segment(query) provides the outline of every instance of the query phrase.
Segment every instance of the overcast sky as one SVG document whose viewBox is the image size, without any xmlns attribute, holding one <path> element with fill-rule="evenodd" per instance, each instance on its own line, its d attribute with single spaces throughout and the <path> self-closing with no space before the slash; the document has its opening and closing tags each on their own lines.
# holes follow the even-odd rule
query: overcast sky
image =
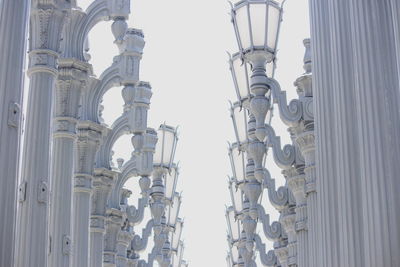
<svg viewBox="0 0 400 267">
<path fill-rule="evenodd" d="M 224 215 L 225 205 L 230 205 L 226 176 L 231 174 L 227 153 L 227 141 L 232 141 L 234 137 L 228 110 L 228 100 L 236 101 L 232 80 L 229 71 L 226 51 L 233 53 L 237 51 L 237 46 L 229 16 L 229 3 L 225 0 L 172 0 L 168 1 L 146 0 L 133 0 L 129 27 L 144 29 L 146 44 L 141 65 L 140 80 L 151 82 L 153 93 L 149 115 L 149 127 L 157 128 L 165 120 L 169 125 L 180 125 L 180 137 L 175 161 L 180 161 L 181 171 L 178 191 L 183 191 L 183 204 L 180 215 L 185 218 L 185 223 L 183 236 L 186 244 L 185 257 L 190 263 L 190 267 L 213 266 L 226 266 L 225 258 L 227 249 L 226 234 L 227 228 Z M 293 81 L 303 73 L 302 62 L 304 51 L 302 40 L 309 37 L 308 8 L 307 0 L 287 0 L 279 43 L 278 65 L 276 77 L 283 89 L 288 91 L 289 98 L 296 96 Z M 98 77 L 112 62 L 112 58 L 117 54 L 110 28 L 111 23 L 99 23 L 90 35 L 90 52 L 95 73 Z M 114 88 L 107 93 L 104 99 L 105 110 L 103 117 L 109 125 L 121 114 L 123 102 L 121 95 L 121 88 Z M 120 139 L 115 146 L 114 160 L 121 157 L 128 161 L 132 150 L 129 136 Z M 273 123 L 285 143 L 289 142 L 286 127 L 279 123 L 279 119 L 276 115 Z M 137 178 L 132 178 L 126 186 L 134 192 L 131 202 L 136 203 L 138 189 Z M 278 168 L 269 163 L 272 175 L 278 180 L 278 184 L 284 183 Z M 277 213 L 264 201 L 268 211 L 277 219 Z M 90 1 L 80 0 L 80 4 L 84 9 Z M 140 225 L 134 231 L 141 233 Z"/>
</svg>

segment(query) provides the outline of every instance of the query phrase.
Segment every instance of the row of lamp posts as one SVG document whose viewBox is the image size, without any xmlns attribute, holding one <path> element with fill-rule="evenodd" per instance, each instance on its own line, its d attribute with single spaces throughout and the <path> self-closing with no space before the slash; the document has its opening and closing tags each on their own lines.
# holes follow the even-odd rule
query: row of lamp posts
<svg viewBox="0 0 400 267">
<path fill-rule="evenodd" d="M 308 230 L 308 225 L 313 225 L 314 216 L 308 219 L 308 213 L 314 213 L 306 203 L 315 200 L 312 196 L 315 192 L 314 129 L 312 106 L 311 60 L 309 38 L 304 41 L 306 51 L 304 59 L 305 74 L 298 78 L 295 83 L 299 97 L 287 104 L 286 92 L 282 91 L 279 84 L 274 78 L 276 63 L 277 46 L 282 18 L 284 1 L 280 4 L 272 0 L 241 0 L 232 5 L 231 14 L 239 51 L 230 57 L 229 64 L 238 100 L 231 105 L 231 114 L 236 140 L 229 148 L 229 156 L 233 174 L 229 181 L 229 187 L 232 204 L 226 211 L 229 250 L 227 258 L 228 266 L 240 266 L 251 267 L 256 266 L 256 254 L 263 266 L 308 266 L 310 245 L 313 229 Z M 292 143 L 282 147 L 281 142 L 271 124 L 274 103 L 279 110 L 279 117 L 288 127 Z M 285 185 L 276 189 L 275 181 L 265 167 L 268 150 L 271 150 L 276 165 L 281 169 L 286 181 Z M 270 222 L 270 218 L 261 202 L 263 191 L 267 192 L 269 203 L 280 213 L 279 222 Z M 258 222 L 262 225 L 264 236 L 273 243 L 273 250 L 267 252 L 261 235 L 257 233 Z"/>
</svg>

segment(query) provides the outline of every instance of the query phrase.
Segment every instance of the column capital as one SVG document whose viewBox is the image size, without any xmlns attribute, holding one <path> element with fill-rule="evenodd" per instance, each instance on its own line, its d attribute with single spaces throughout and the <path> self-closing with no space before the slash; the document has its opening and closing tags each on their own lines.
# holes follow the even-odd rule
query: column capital
<svg viewBox="0 0 400 267">
<path fill-rule="evenodd" d="M 134 234 L 128 231 L 122 230 L 118 233 L 117 240 L 117 242 L 122 244 L 127 247 L 131 242 L 134 236 Z"/>
<path fill-rule="evenodd" d="M 105 232 L 106 217 L 105 216 L 97 215 L 91 215 L 90 220 L 90 231 L 93 232 L 98 232 L 104 234 Z"/>
</svg>

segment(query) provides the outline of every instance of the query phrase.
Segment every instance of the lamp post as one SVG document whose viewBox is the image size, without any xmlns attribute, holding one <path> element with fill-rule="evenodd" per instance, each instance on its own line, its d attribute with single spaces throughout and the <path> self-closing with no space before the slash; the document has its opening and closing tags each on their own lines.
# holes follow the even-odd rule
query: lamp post
<svg viewBox="0 0 400 267">
<path fill-rule="evenodd" d="M 178 138 L 176 129 L 163 123 L 157 132 L 158 140 L 153 160 L 154 171 L 153 172 L 153 181 L 150 194 L 152 200 L 150 204 L 151 212 L 154 219 L 154 230 L 156 235 L 161 233 L 161 220 L 164 213 L 165 207 L 165 186 L 163 180 L 166 174 L 170 171 L 173 166 L 173 161 L 177 143 Z"/>
<path fill-rule="evenodd" d="M 237 89 L 237 93 L 239 100 L 255 116 L 256 122 L 256 130 L 255 134 L 258 140 L 263 141 L 265 138 L 265 132 L 264 127 L 266 116 L 271 105 L 270 90 L 268 84 L 268 79 L 266 69 L 266 64 L 273 64 L 268 68 L 272 70 L 271 76 L 275 69 L 274 62 L 276 54 L 276 50 L 279 33 L 280 23 L 282 19 L 282 8 L 277 2 L 270 0 L 244 0 L 236 3 L 232 8 L 231 14 L 239 49 L 241 60 L 249 63 L 251 67 L 250 84 L 247 88 L 247 94 L 245 88 L 240 88 L 238 83 Z M 237 68 L 233 68 L 231 72 L 236 74 Z M 246 78 L 248 81 L 248 74 Z"/>
</svg>

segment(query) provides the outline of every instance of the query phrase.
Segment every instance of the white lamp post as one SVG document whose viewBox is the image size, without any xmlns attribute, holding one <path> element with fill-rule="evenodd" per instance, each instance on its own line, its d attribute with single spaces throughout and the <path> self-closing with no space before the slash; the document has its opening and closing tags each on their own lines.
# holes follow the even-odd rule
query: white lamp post
<svg viewBox="0 0 400 267">
<path fill-rule="evenodd" d="M 240 53 L 242 58 L 251 65 L 252 74 L 250 80 L 250 94 L 243 94 L 243 100 L 239 93 L 239 101 L 251 99 L 248 107 L 256 119 L 256 137 L 262 142 L 265 137 L 265 132 L 264 127 L 265 119 L 271 104 L 269 93 L 268 79 L 266 71 L 266 64 L 273 64 L 275 57 L 280 25 L 282 18 L 282 9 L 279 4 L 271 0 L 244 0 L 236 3 L 232 8 L 231 13 Z M 241 89 L 237 86 L 238 92 L 245 92 L 245 89 Z M 232 73 L 237 73 L 235 67 Z"/>
<path fill-rule="evenodd" d="M 154 230 L 156 235 L 161 233 L 161 219 L 164 213 L 165 205 L 165 186 L 163 182 L 163 177 L 170 171 L 173 166 L 173 161 L 177 143 L 178 138 L 177 135 L 177 129 L 173 127 L 169 126 L 164 123 L 160 127 L 157 133 L 158 141 L 156 145 L 156 149 L 153 160 L 154 171 L 153 172 L 153 183 L 150 194 L 152 198 L 152 200 L 150 204 L 152 215 L 154 219 Z"/>
</svg>

